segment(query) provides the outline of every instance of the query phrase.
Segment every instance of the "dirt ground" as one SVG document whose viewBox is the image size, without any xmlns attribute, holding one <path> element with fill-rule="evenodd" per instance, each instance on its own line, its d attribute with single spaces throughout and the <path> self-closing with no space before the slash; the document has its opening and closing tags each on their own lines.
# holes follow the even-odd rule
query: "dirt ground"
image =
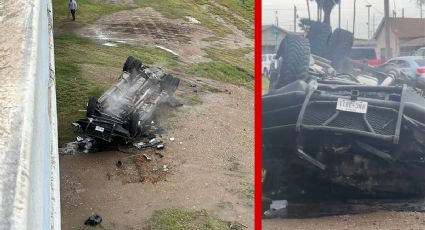
<svg viewBox="0 0 425 230">
<path fill-rule="evenodd" d="M 165 131 L 163 135 L 167 147 L 159 153 L 165 156 L 149 167 L 161 169 L 166 164 L 169 170 L 164 180 L 155 183 L 147 182 L 128 181 L 128 174 L 123 177 L 119 172 L 115 162 L 129 155 L 124 152 L 114 151 L 61 156 L 60 161 L 62 217 L 62 229 L 78 229 L 89 215 L 96 212 L 103 217 L 103 227 L 115 229 L 142 228 L 154 210 L 176 207 L 198 210 L 204 209 L 224 220 L 237 221 L 253 230 L 253 92 L 246 88 L 206 79 L 191 79 L 191 82 L 183 82 L 179 93 L 187 102 L 190 90 L 201 99 L 194 105 L 185 105 L 169 113 L 162 111 L 163 115 L 159 117 L 159 122 Z M 169 137 L 174 137 L 175 141 L 170 141 Z M 152 151 L 146 151 L 152 156 Z"/>
<path fill-rule="evenodd" d="M 277 219 L 263 220 L 263 230 L 279 230 L 283 229 L 300 230 L 349 230 L 353 229 L 360 230 L 421 230 L 425 229 L 425 213 L 409 212 L 389 212 L 381 211 L 379 212 L 365 214 L 336 216 L 316 218 L 302 219 Z"/>
</svg>

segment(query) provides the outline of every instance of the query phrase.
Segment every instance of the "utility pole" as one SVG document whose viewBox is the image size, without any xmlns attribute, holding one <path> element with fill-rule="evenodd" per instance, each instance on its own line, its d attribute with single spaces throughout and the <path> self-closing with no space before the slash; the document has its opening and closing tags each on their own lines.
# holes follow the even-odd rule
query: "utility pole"
<svg viewBox="0 0 425 230">
<path fill-rule="evenodd" d="M 279 27 L 278 13 L 277 9 L 275 12 L 275 22 L 277 27 Z"/>
<path fill-rule="evenodd" d="M 373 5 L 369 4 L 365 6 L 368 8 L 368 24 L 367 22 L 368 28 L 368 40 L 370 40 L 370 7 Z"/>
<path fill-rule="evenodd" d="M 338 27 L 340 30 L 341 26 L 341 1 L 343 0 L 340 0 L 338 6 L 339 4 L 339 18 Z"/>
<path fill-rule="evenodd" d="M 310 8 L 309 1 L 311 0 L 306 0 L 307 4 L 308 14 L 309 20 L 311 20 L 310 12 Z"/>
<path fill-rule="evenodd" d="M 354 0 L 354 4 L 353 19 L 353 37 L 355 33 L 355 25 L 356 11 L 356 0 Z"/>
<path fill-rule="evenodd" d="M 420 17 L 422 20 L 423 16 L 423 12 L 422 5 L 422 1 L 420 1 Z"/>
<path fill-rule="evenodd" d="M 297 26 L 296 27 L 297 23 L 296 25 L 297 13 L 297 9 L 295 4 L 294 7 L 294 32 L 296 32 L 296 28 Z"/>
<path fill-rule="evenodd" d="M 372 37 L 374 33 L 375 35 L 375 14 L 373 14 L 373 24 L 372 35 Z"/>
<path fill-rule="evenodd" d="M 404 8 L 402 8 L 402 18 L 404 18 Z"/>
<path fill-rule="evenodd" d="M 389 60 L 391 58 L 390 37 L 390 27 L 389 8 L 389 0 L 384 0 L 384 4 L 385 16 L 384 21 L 385 19 L 385 49 L 386 53 L 385 56 L 386 60 Z"/>
</svg>

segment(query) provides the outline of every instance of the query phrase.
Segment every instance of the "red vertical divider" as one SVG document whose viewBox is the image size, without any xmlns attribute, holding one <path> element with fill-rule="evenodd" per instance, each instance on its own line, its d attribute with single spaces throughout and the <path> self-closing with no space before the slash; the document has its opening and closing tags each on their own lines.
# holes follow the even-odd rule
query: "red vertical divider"
<svg viewBox="0 0 425 230">
<path fill-rule="evenodd" d="M 255 106 L 254 104 L 255 112 L 255 120 L 254 125 L 255 135 L 254 133 L 255 141 L 255 174 L 255 194 L 254 198 L 255 220 L 255 229 L 258 230 L 262 229 L 262 185 L 261 181 L 262 175 L 262 118 L 262 108 L 261 104 L 262 86 L 261 61 L 261 52 L 262 36 L 261 32 L 262 24 L 262 9 L 261 0 L 255 0 L 254 12 L 255 40 L 254 54 L 255 56 L 254 60 L 255 64 Z"/>
</svg>

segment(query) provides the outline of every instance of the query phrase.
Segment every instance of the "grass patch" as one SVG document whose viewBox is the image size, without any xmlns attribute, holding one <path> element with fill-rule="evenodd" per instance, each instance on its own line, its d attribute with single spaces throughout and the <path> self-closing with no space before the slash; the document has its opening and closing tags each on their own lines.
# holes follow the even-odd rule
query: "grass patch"
<svg viewBox="0 0 425 230">
<path fill-rule="evenodd" d="M 195 18 L 200 21 L 201 25 L 209 29 L 214 32 L 215 36 L 222 38 L 227 34 L 231 33 L 231 30 L 224 26 L 222 24 L 206 14 L 206 10 L 202 7 L 208 2 L 205 0 L 165 0 L 161 1 L 139 0 L 134 0 L 138 5 L 142 7 L 152 7 L 157 11 L 163 14 L 165 17 L 173 19 L 185 19 L 186 16 L 190 16 Z"/>
<path fill-rule="evenodd" d="M 221 5 L 225 6 L 226 7 L 231 11 L 239 15 L 245 19 L 251 22 L 254 22 L 254 0 L 214 0 L 217 2 Z"/>
<path fill-rule="evenodd" d="M 228 23 L 232 24 L 245 33 L 249 38 L 253 38 L 254 36 L 253 26 L 252 21 L 248 20 L 245 22 L 236 17 L 234 11 L 233 13 L 232 9 L 220 7 L 215 5 L 208 7 L 208 12 L 219 16 Z"/>
<path fill-rule="evenodd" d="M 189 67 L 188 73 L 196 75 L 200 77 L 204 77 L 227 82 L 238 85 L 252 85 L 254 78 L 254 70 L 252 62 L 251 62 L 243 56 L 252 51 L 252 48 L 246 48 L 230 50 L 218 49 L 209 48 L 205 50 L 208 55 L 206 56 L 214 61 L 211 62 L 194 64 Z"/>
<path fill-rule="evenodd" d="M 160 1 L 140 0 L 135 0 L 135 3 L 143 7 L 152 7 L 157 11 L 162 13 L 165 17 L 173 19 L 182 18 L 189 16 L 193 17 L 200 21 L 202 26 L 204 26 L 214 32 L 215 36 L 211 39 L 221 39 L 227 34 L 232 33 L 232 31 L 226 27 L 220 22 L 213 18 L 208 13 L 219 15 L 217 12 L 208 10 L 213 6 L 206 0 L 164 0 Z M 253 0 L 245 0 L 245 6 L 241 0 L 227 0 L 225 1 L 219 1 L 223 6 L 229 7 L 229 11 L 237 14 L 251 22 L 253 22 Z M 254 33 L 252 27 L 250 33 L 250 34 Z M 228 22 L 234 24 L 233 20 Z"/>
<path fill-rule="evenodd" d="M 269 86 L 270 82 L 268 78 L 264 77 L 262 77 L 262 90 L 263 94 L 266 94 L 269 90 Z"/>
<path fill-rule="evenodd" d="M 85 110 L 88 96 L 94 96 L 99 97 L 110 85 L 113 81 L 110 76 L 115 75 L 112 79 L 117 79 L 121 73 L 122 66 L 128 56 L 131 55 L 141 60 L 145 63 L 172 68 L 177 66 L 177 58 L 173 55 L 163 50 L 152 48 L 146 48 L 127 45 L 116 47 L 107 47 L 92 42 L 87 39 L 75 36 L 67 35 L 64 35 L 55 37 L 55 49 L 56 79 L 59 128 L 59 146 L 76 138 L 71 123 L 84 116 L 86 112 L 78 110 Z M 85 68 L 88 66 L 92 68 Z"/>
<path fill-rule="evenodd" d="M 128 10 L 136 8 L 136 6 L 129 5 L 111 4 L 103 3 L 96 0 L 78 0 L 78 8 L 76 14 L 76 21 L 80 23 L 85 23 L 94 21 L 100 18 L 101 16 L 111 14 L 120 11 L 124 10 Z M 71 22 L 72 18 L 70 12 L 68 8 L 68 1 L 60 0 L 52 0 L 53 7 L 54 25 L 59 27 L 67 22 Z"/>
<path fill-rule="evenodd" d="M 236 223 L 228 222 L 220 220 L 212 216 L 205 211 L 190 211 L 183 209 L 177 208 L 172 209 L 168 209 L 156 211 L 148 222 L 146 230 L 205 230 L 237 230 L 242 229 L 241 225 Z"/>
</svg>

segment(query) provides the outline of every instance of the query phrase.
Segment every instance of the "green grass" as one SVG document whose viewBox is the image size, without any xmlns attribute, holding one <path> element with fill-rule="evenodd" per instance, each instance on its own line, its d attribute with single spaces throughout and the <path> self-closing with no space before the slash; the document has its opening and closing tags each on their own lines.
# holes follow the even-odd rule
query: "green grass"
<svg viewBox="0 0 425 230">
<path fill-rule="evenodd" d="M 167 209 L 156 211 L 148 222 L 148 226 L 144 229 L 151 230 L 233 230 L 242 229 L 240 225 L 236 223 L 225 222 L 214 217 L 205 211 L 196 212 L 190 211 L 183 209 L 177 208 L 172 209 Z"/>
<path fill-rule="evenodd" d="M 208 7 L 208 12 L 219 16 L 228 23 L 231 24 L 235 25 L 238 29 L 244 32 L 247 37 L 252 38 L 254 37 L 253 25 L 252 21 L 248 20 L 245 22 L 236 17 L 234 12 L 230 9 L 224 9 L 221 7 L 215 5 L 211 5 L 213 6 Z"/>
<path fill-rule="evenodd" d="M 209 58 L 214 60 L 210 62 L 194 64 L 189 67 L 188 73 L 193 74 L 200 77 L 204 77 L 227 82 L 238 85 L 246 85 L 248 86 L 253 84 L 254 76 L 254 72 L 253 63 L 248 60 L 245 55 L 252 51 L 252 48 L 246 48 L 230 50 L 218 49 L 209 48 L 205 50 L 207 53 Z"/>
<path fill-rule="evenodd" d="M 213 39 L 223 38 L 227 34 L 232 33 L 232 31 L 210 16 L 208 13 L 219 15 L 225 14 L 221 11 L 216 10 L 217 12 L 208 10 L 213 6 L 206 0 L 163 0 L 159 1 L 143 0 L 135 0 L 135 3 L 143 7 L 152 7 L 157 11 L 162 13 L 165 17 L 173 19 L 181 18 L 185 19 L 185 16 L 190 16 L 195 18 L 200 21 L 202 26 L 208 28 L 214 32 Z M 237 14 L 248 21 L 253 22 L 253 0 L 245 0 L 246 4 L 244 6 L 241 0 L 226 0 L 224 1 L 217 1 L 224 6 L 229 7 L 229 11 Z M 247 32 L 252 35 L 253 29 L 250 31 L 244 29 L 242 22 L 234 17 L 233 17 L 237 23 L 238 29 L 240 26 L 242 30 Z M 230 21 L 230 23 L 236 23 L 231 21 Z M 230 17 L 226 17 L 225 20 Z"/>
<path fill-rule="evenodd" d="M 172 68 L 177 66 L 177 57 L 163 50 L 152 48 L 146 48 L 127 45 L 119 47 L 107 47 L 92 42 L 87 39 L 69 35 L 55 36 L 55 51 L 58 113 L 59 125 L 59 145 L 74 139 L 76 137 L 70 124 L 86 114 L 78 110 L 85 110 L 88 97 L 93 96 L 99 97 L 121 73 L 122 66 L 128 56 L 131 55 L 141 60 L 145 63 Z M 83 68 L 85 66 L 90 68 Z"/>
<path fill-rule="evenodd" d="M 76 21 L 80 23 L 85 23 L 94 21 L 100 18 L 101 16 L 111 14 L 119 11 L 133 9 L 137 6 L 128 5 L 112 4 L 102 3 L 97 0 L 77 0 L 78 8 L 76 14 Z M 60 26 L 67 22 L 70 22 L 72 17 L 68 8 L 68 0 L 53 0 L 53 7 L 54 23 L 55 27 Z"/>
</svg>

